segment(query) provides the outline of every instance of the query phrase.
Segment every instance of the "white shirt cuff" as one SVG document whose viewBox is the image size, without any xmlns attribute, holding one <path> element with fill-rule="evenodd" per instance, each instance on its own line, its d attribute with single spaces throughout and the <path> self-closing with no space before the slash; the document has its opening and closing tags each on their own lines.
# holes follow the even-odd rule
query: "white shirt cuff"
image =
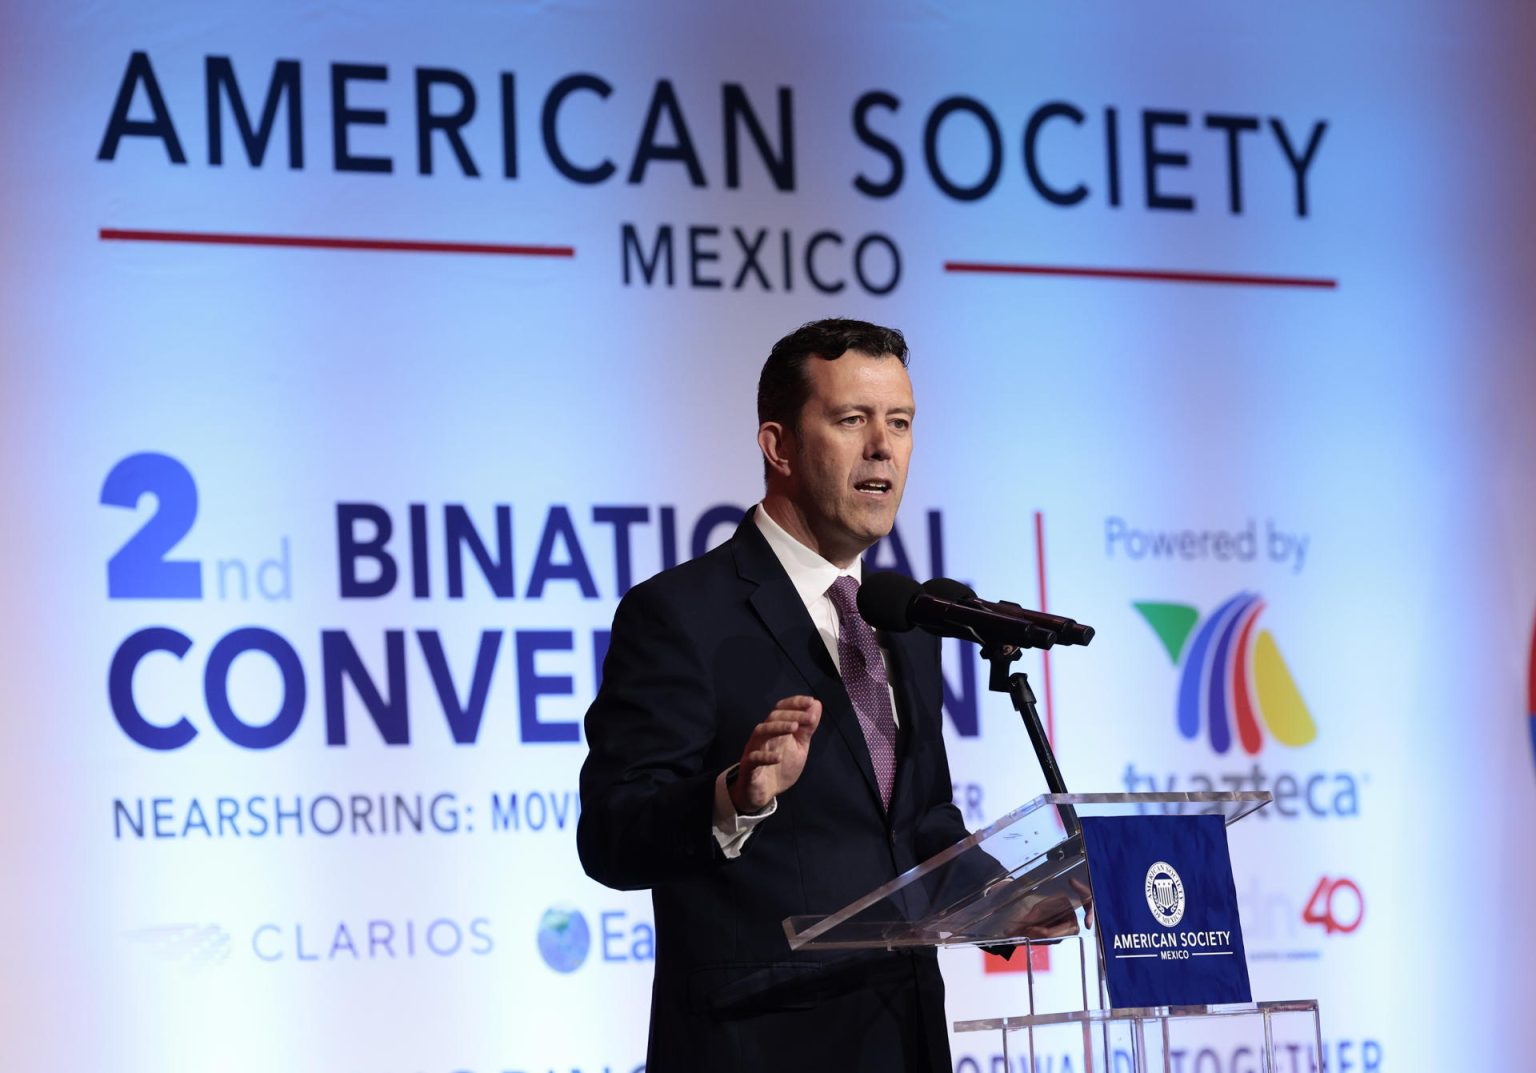
<svg viewBox="0 0 1536 1073">
<path fill-rule="evenodd" d="M 733 765 L 720 773 L 715 782 L 713 817 L 713 832 L 716 840 L 726 858 L 733 859 L 739 856 L 748 839 L 757 825 L 775 813 L 777 807 L 776 798 L 763 811 L 753 814 L 738 814 L 730 797 L 726 778 L 740 766 Z"/>
</svg>

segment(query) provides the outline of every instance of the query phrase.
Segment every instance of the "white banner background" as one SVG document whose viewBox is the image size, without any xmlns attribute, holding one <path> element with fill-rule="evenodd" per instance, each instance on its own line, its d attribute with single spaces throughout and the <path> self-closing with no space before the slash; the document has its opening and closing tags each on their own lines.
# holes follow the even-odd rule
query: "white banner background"
<svg viewBox="0 0 1536 1073">
<path fill-rule="evenodd" d="M 706 510 L 756 500 L 753 389 L 766 347 L 800 321 L 840 312 L 901 326 L 913 346 L 919 441 L 900 531 L 916 572 L 934 569 L 926 512 L 940 511 L 944 566 L 988 595 L 1038 603 L 1037 553 L 1044 552 L 1050 607 L 1098 627 L 1094 646 L 1052 658 L 1052 718 L 1068 784 L 1078 789 L 1187 788 L 1228 775 L 1291 779 L 1301 797 L 1233 833 L 1256 995 L 1321 998 L 1332 1070 L 1516 1066 L 1531 1047 L 1535 776 L 1524 687 L 1536 593 L 1536 364 L 1532 360 L 1532 14 L 1522 5 L 1301 5 L 1272 9 L 874 5 L 622 9 L 614 5 L 279 4 L 244 9 L 52 3 L 7 12 L 0 80 L 13 110 L 4 169 L 3 401 L 5 534 L 0 906 L 10 923 L 0 1057 L 11 1068 L 631 1071 L 644 1060 L 649 901 L 599 888 L 580 873 L 571 824 L 580 743 L 529 740 L 578 719 L 593 689 L 595 649 L 619 593 L 616 533 L 593 508 L 636 505 L 631 572 L 638 581 L 664 564 L 663 508 L 672 508 L 682 556 Z M 1177 729 L 1178 665 L 1133 602 L 1184 603 L 1205 617 L 1243 590 L 1263 594 L 1263 618 L 1316 727 L 1311 741 L 1222 754 Z M 142 451 L 172 456 L 196 482 L 196 514 L 169 558 L 198 562 L 202 599 L 109 599 L 105 565 L 167 500 L 102 505 L 108 473 Z M 234 745 L 212 722 L 203 673 L 218 639 L 248 625 L 272 631 L 297 654 L 307 696 L 293 735 L 265 750 Z M 974 737 L 962 702 L 949 729 L 957 792 L 974 826 L 1043 790 L 1007 701 L 982 694 Z M 254 834 L 248 798 L 446 797 L 422 831 Z M 261 166 L 252 166 L 225 99 L 222 166 L 211 165 L 204 62 L 228 56 L 253 122 L 279 60 L 299 64 L 303 168 L 290 168 L 286 97 Z M 387 631 L 401 630 L 409 744 L 386 745 L 353 685 L 344 690 L 345 745 L 328 744 L 322 631 L 342 631 L 384 693 Z M 979 101 L 1000 134 L 996 185 L 973 201 L 945 195 L 924 160 L 924 125 L 942 100 Z M 564 246 L 573 258 L 305 249 L 109 240 L 104 229 Z M 341 502 L 387 510 L 401 579 L 387 596 L 343 599 L 336 525 Z M 179 630 L 191 649 L 145 657 L 132 692 L 148 722 L 197 729 L 180 749 L 145 749 L 114 720 L 107 671 L 124 639 L 149 626 Z M 512 508 L 514 597 L 498 600 L 469 558 L 462 599 L 448 596 L 442 508 L 461 503 L 493 552 L 497 504 Z M 426 176 L 417 157 L 416 69 L 459 71 L 478 99 L 462 138 L 481 175 L 466 178 L 441 132 Z M 781 190 L 743 132 L 738 188 L 726 184 L 724 85 L 739 85 L 779 155 L 779 87 L 792 96 L 793 183 Z M 461 701 L 485 630 L 501 632 L 478 736 L 455 744 L 417 631 L 437 631 Z M 187 162 L 133 127 L 101 158 L 133 54 L 147 57 Z M 1016 1010 L 1022 985 L 969 950 L 944 956 L 955 1018 Z M 1306 278 L 1329 287 L 962 273 L 950 261 Z M 703 182 L 663 155 L 629 182 L 648 107 L 664 78 L 696 148 Z M 961 110 L 938 129 L 936 165 L 954 186 L 978 185 L 990 165 L 983 122 Z M 251 654 L 232 665 L 227 695 L 245 723 L 266 723 L 285 696 L 272 660 Z M 596 590 L 559 576 L 529 595 L 554 506 L 566 507 Z M 384 77 L 351 82 L 350 153 L 393 160 L 387 175 L 337 168 L 333 64 L 381 65 Z M 612 88 L 573 92 L 557 110 L 558 143 L 576 165 L 616 164 L 605 182 L 573 183 L 552 163 L 540 125 L 551 86 L 585 72 Z M 1054 206 L 1031 185 L 1022 150 L 1030 116 L 1052 101 L 1082 112 L 1039 128 L 1041 181 L 1088 190 L 1075 206 Z M 558 972 L 538 950 L 549 909 L 577 910 L 591 938 L 574 971 Z M 1151 535 L 1252 528 L 1252 558 L 1156 552 Z M 876 90 L 897 100 L 867 112 L 868 128 L 901 153 L 902 183 L 885 198 L 855 188 L 892 178 L 891 159 L 855 130 L 855 102 Z M 675 285 L 625 262 L 624 224 L 650 255 L 671 227 Z M 427 505 L 429 595 L 411 595 L 410 504 Z M 1241 213 L 1231 212 L 1228 143 L 1208 115 L 1257 119 L 1238 139 Z M 1146 111 L 1182 114 L 1153 127 L 1157 192 L 1193 208 L 1150 208 L 1142 125 Z M 1305 177 L 1307 215 L 1272 120 L 1300 147 L 1327 123 Z M 517 178 L 505 177 L 502 73 L 513 74 Z M 885 296 L 858 285 L 852 252 L 868 234 L 866 276 L 883 289 L 897 249 L 901 277 Z M 961 1039 L 956 1068 L 992 1069 L 993 1042 Z M 1305 559 L 1270 557 L 1269 527 L 1306 540 Z M 1119 204 L 1112 204 L 1106 108 L 1118 124 Z M 154 117 L 141 76 L 127 120 Z M 765 228 L 759 276 L 740 253 Z M 519 668 L 515 634 L 546 649 Z M 571 563 L 570 541 L 557 538 L 545 565 Z M 430 110 L 453 112 L 460 98 L 438 86 Z M 238 821 L 220 825 L 218 799 L 238 802 Z M 653 143 L 678 144 L 671 114 Z"/>
</svg>

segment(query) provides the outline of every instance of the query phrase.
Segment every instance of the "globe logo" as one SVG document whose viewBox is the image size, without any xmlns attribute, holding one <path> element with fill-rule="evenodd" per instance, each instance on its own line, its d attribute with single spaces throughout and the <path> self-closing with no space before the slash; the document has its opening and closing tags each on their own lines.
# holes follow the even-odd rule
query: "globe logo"
<svg viewBox="0 0 1536 1073">
<path fill-rule="evenodd" d="M 561 973 L 572 973 L 585 962 L 590 948 L 590 932 L 587 922 L 579 910 L 565 905 L 549 908 L 543 915 L 538 926 L 538 946 L 541 956 L 550 968 Z"/>
</svg>

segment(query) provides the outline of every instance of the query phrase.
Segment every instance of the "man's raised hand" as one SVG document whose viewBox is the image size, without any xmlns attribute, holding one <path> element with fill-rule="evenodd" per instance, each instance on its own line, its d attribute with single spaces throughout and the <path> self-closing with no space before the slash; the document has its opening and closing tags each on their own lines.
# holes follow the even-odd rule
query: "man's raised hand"
<svg viewBox="0 0 1536 1073">
<path fill-rule="evenodd" d="M 807 758 L 811 738 L 819 724 L 822 712 L 821 702 L 815 698 L 801 695 L 780 700 L 766 719 L 754 728 L 743 751 L 737 775 L 729 790 L 732 803 L 738 813 L 760 812 L 779 794 L 791 788 L 799 778 Z"/>
</svg>

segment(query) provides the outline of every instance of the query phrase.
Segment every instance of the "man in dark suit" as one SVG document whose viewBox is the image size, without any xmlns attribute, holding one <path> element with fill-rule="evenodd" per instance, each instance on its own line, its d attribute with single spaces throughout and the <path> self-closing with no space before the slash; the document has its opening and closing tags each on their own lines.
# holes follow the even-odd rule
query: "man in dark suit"
<svg viewBox="0 0 1536 1073">
<path fill-rule="evenodd" d="M 585 719 L 590 752 L 581 774 L 580 856 L 588 875 L 616 889 L 652 889 L 657 941 L 647 1073 L 950 1071 L 942 983 L 932 951 L 790 951 L 781 923 L 787 916 L 832 913 L 968 834 L 955 807 L 941 730 L 939 642 L 928 634 L 875 635 L 853 605 L 862 571 L 859 555 L 891 530 L 907 474 L 915 409 L 901 333 L 858 321 L 832 320 L 806 325 L 775 345 L 760 376 L 758 441 L 765 461 L 767 493 L 725 545 L 636 586 L 618 605 L 601 688 Z"/>
</svg>

